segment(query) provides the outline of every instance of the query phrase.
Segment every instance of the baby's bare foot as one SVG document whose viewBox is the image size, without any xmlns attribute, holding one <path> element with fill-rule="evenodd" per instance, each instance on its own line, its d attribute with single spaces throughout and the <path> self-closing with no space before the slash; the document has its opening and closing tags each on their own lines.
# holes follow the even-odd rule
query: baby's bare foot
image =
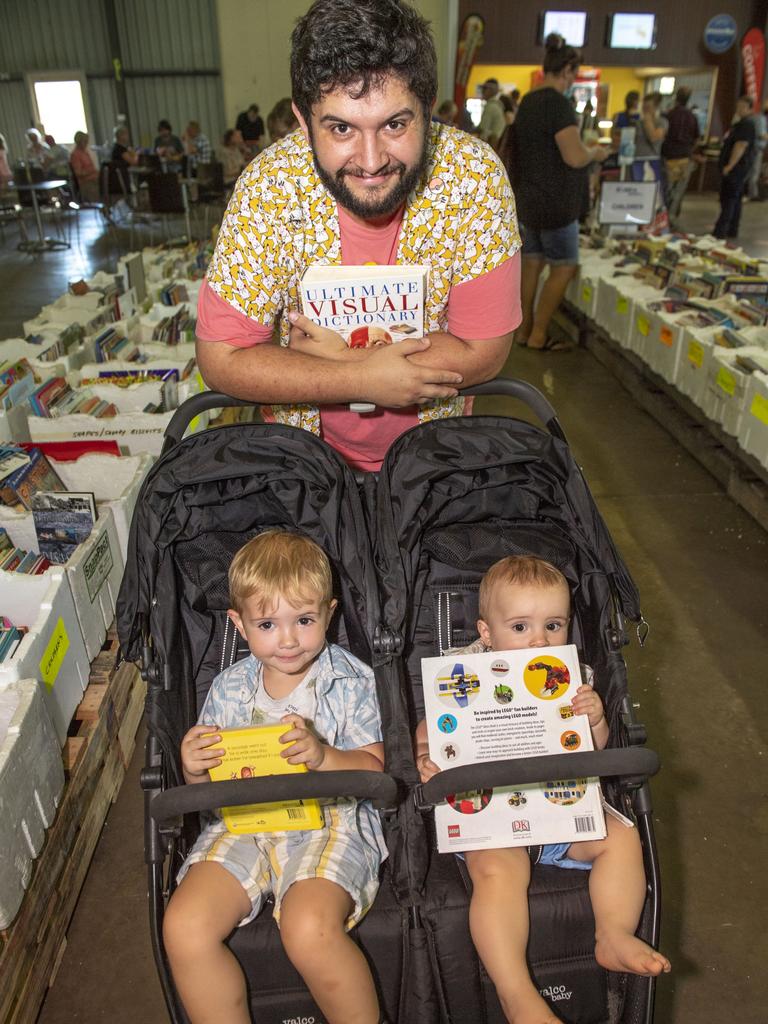
<svg viewBox="0 0 768 1024">
<path fill-rule="evenodd" d="M 618 931 L 610 933 L 606 932 L 598 936 L 595 949 L 595 956 L 599 964 L 610 971 L 627 972 L 645 976 L 654 976 L 664 973 L 668 973 L 671 969 L 670 961 L 660 953 L 635 936 L 625 932 Z"/>
</svg>

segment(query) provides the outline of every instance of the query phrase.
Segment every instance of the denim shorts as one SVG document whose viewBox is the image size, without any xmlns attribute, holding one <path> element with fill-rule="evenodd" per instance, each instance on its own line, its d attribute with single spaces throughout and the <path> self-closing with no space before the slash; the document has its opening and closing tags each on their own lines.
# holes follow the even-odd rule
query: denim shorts
<svg viewBox="0 0 768 1024">
<path fill-rule="evenodd" d="M 543 259 L 551 265 L 579 265 L 579 229 L 578 220 L 561 227 L 552 229 L 533 229 L 521 224 L 520 229 L 522 240 L 522 258 Z"/>
<path fill-rule="evenodd" d="M 589 870 L 593 865 L 589 862 L 578 861 L 567 856 L 568 849 L 570 848 L 571 843 L 560 843 L 558 844 L 546 844 L 542 847 L 542 851 L 539 859 L 537 863 L 550 866 L 580 870 Z"/>
</svg>

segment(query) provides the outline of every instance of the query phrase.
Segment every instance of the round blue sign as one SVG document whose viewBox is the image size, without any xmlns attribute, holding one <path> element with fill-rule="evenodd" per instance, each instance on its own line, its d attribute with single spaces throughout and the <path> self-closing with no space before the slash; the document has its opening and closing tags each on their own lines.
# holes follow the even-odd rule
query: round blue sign
<svg viewBox="0 0 768 1024">
<path fill-rule="evenodd" d="M 709 51 L 716 54 L 724 53 L 734 44 L 738 31 L 735 19 L 730 14 L 719 14 L 710 19 L 704 30 L 704 44 Z"/>
</svg>

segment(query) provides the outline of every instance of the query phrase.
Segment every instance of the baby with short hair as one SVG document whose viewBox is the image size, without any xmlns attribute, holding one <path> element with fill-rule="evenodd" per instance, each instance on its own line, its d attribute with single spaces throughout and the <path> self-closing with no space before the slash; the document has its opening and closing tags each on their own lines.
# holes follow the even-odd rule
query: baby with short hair
<svg viewBox="0 0 768 1024">
<path fill-rule="evenodd" d="M 464 854 L 473 885 L 470 907 L 470 932 L 479 955 L 494 984 L 507 1020 L 513 1024 L 557 1024 L 557 1019 L 533 984 L 526 962 L 529 922 L 527 890 L 530 880 L 530 855 L 525 847 L 469 851 Z M 539 863 L 561 867 L 591 870 L 589 888 L 596 927 L 595 958 L 606 969 L 655 976 L 672 968 L 668 959 L 635 936 L 645 899 L 646 883 L 641 846 L 636 828 L 629 828 L 606 814 L 607 838 L 543 846 Z M 461 653 L 544 648 L 567 643 L 571 612 L 569 586 L 563 574 L 548 562 L 533 556 L 509 556 L 494 564 L 482 579 L 479 595 L 478 641 Z M 590 684 L 580 685 L 571 703 L 575 714 L 587 714 L 595 750 L 607 746 L 609 729 L 600 697 Z M 429 757 L 426 721 L 420 721 L 416 734 L 416 761 L 423 783 L 441 769 Z"/>
<path fill-rule="evenodd" d="M 369 802 L 345 798 L 320 806 L 325 820 L 321 829 L 245 835 L 229 835 L 220 817 L 202 832 L 184 864 L 164 918 L 164 939 L 175 982 L 191 1024 L 225 1021 L 229 1024 L 250 1024 L 245 977 L 225 941 L 234 928 L 255 918 L 269 895 L 275 898 L 274 914 L 286 952 L 330 1024 L 378 1024 L 380 1018 L 376 988 L 364 955 L 347 933 L 371 907 L 378 888 L 379 868 L 387 853 L 378 815 Z M 344 649 L 326 642 L 326 632 L 337 604 L 333 597 L 330 565 L 324 552 L 306 536 L 270 530 L 255 537 L 237 552 L 230 569 L 230 617 L 252 653 L 214 678 L 196 725 L 186 733 L 180 749 L 186 783 L 208 782 L 208 769 L 220 765 L 222 737 L 217 730 L 276 722 L 285 723 L 282 755 L 290 764 L 306 764 L 310 771 L 359 770 L 382 771 L 385 760 L 373 671 Z"/>
</svg>

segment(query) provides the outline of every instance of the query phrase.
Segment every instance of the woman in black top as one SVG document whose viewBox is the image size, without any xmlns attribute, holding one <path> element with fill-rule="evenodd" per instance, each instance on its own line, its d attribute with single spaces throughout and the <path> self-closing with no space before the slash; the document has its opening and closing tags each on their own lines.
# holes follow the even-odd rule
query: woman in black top
<svg viewBox="0 0 768 1024">
<path fill-rule="evenodd" d="M 608 152 L 600 145 L 586 147 L 581 140 L 573 107 L 566 95 L 574 83 L 581 58 L 577 51 L 566 45 L 562 37 L 554 33 L 547 37 L 542 82 L 522 99 L 512 127 L 512 143 L 508 166 L 514 190 L 523 243 L 521 292 L 523 319 L 515 337 L 516 342 L 536 350 L 556 350 L 568 347 L 548 337 L 549 324 L 578 265 L 578 221 L 583 193 L 583 176 L 590 163 L 604 160 Z M 550 271 L 534 311 L 534 302 L 541 272 L 548 263 Z"/>
</svg>

